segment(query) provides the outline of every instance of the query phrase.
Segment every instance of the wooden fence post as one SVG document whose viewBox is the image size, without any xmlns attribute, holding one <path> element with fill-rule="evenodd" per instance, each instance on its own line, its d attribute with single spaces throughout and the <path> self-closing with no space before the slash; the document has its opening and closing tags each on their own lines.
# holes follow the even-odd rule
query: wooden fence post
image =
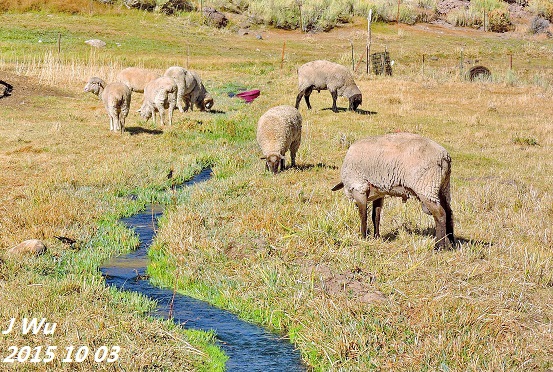
<svg viewBox="0 0 553 372">
<path fill-rule="evenodd" d="M 368 32 L 367 36 L 366 57 L 366 73 L 369 74 L 370 70 L 370 61 L 369 63 L 371 45 L 372 41 L 371 25 L 372 19 L 372 9 L 370 9 L 367 18 L 367 24 Z"/>
<path fill-rule="evenodd" d="M 286 41 L 283 42 L 283 43 L 281 59 L 281 64 L 280 68 L 282 71 L 283 67 L 283 63 L 284 61 L 285 51 Z"/>
</svg>

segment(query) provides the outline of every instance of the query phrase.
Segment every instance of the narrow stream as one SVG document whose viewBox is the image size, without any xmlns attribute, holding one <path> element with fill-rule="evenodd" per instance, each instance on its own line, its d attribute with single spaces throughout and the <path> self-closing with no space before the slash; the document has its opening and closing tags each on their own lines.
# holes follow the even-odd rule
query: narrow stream
<svg viewBox="0 0 553 372">
<path fill-rule="evenodd" d="M 245 322 L 232 313 L 215 307 L 206 302 L 176 293 L 173 304 L 173 321 L 185 327 L 207 331 L 214 330 L 220 345 L 229 358 L 226 365 L 226 371 L 291 371 L 305 371 L 298 351 L 294 349 L 293 345 L 279 336 L 251 323 Z M 126 255 L 113 258 L 100 269 L 108 286 L 114 286 L 121 290 L 138 292 L 156 301 L 158 305 L 154 315 L 164 318 L 168 317 L 170 303 L 173 296 L 173 290 L 155 287 L 146 278 L 146 268 L 149 262 L 147 252 L 154 239 L 157 226 L 157 220 L 163 213 L 162 206 L 150 205 L 145 211 L 120 220 L 138 234 L 140 243 L 138 249 Z M 205 181 L 211 177 L 211 169 L 206 169 L 183 185 L 190 186 Z"/>
</svg>

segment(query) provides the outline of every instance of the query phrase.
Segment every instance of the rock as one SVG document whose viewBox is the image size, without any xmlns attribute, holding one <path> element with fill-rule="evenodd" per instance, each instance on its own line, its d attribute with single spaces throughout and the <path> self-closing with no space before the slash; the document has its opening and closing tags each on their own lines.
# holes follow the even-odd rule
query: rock
<svg viewBox="0 0 553 372">
<path fill-rule="evenodd" d="M 104 41 L 97 39 L 89 39 L 91 40 L 86 40 L 85 43 L 89 45 L 97 48 L 101 48 L 106 46 L 106 44 Z"/>
<path fill-rule="evenodd" d="M 189 0 L 168 0 L 158 5 L 158 11 L 165 14 L 170 15 L 182 11 L 190 12 L 196 9 L 193 3 Z"/>
<path fill-rule="evenodd" d="M 156 1 L 154 0 L 124 0 L 124 5 L 128 8 L 134 8 L 143 10 L 152 11 L 155 9 L 156 5 Z"/>
<path fill-rule="evenodd" d="M 226 16 L 222 13 L 210 7 L 207 7 L 203 9 L 203 14 L 205 18 L 207 24 L 218 28 L 222 28 L 227 26 L 228 22 L 228 20 Z"/>
<path fill-rule="evenodd" d="M 37 256 L 42 254 L 46 251 L 46 247 L 41 240 L 34 239 L 30 239 L 32 240 L 27 240 L 9 249 L 7 253 L 10 255 L 30 255 Z"/>
</svg>

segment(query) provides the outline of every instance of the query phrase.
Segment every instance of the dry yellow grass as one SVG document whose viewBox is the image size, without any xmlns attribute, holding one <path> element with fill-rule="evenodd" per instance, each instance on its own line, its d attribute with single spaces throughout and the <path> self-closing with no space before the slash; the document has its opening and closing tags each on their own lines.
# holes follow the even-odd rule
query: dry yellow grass
<svg viewBox="0 0 553 372">
<path fill-rule="evenodd" d="M 33 299 L 26 284 L 49 283 L 54 273 L 34 274 L 69 253 L 52 235 L 74 235 L 86 243 L 98 238 L 98 222 L 104 215 L 118 216 L 138 207 L 118 198 L 132 190 L 162 198 L 157 191 L 167 185 L 166 174 L 172 167 L 180 180 L 205 163 L 213 164 L 214 180 L 178 195 L 181 205 L 171 208 L 162 222 L 151 273 L 171 287 L 177 270 L 181 290 L 212 302 L 289 335 L 299 347 L 306 362 L 316 370 L 545 370 L 553 367 L 552 305 L 553 255 L 552 123 L 551 71 L 546 67 L 553 59 L 546 42 L 512 34 L 509 38 L 436 28 L 375 26 L 374 52 L 387 46 L 396 62 L 394 77 L 357 76 L 368 115 L 331 111 L 328 91 L 312 96 L 313 112 L 301 107 L 304 123 L 303 139 L 298 156 L 298 167 L 273 177 L 264 171 L 253 132 L 258 118 L 270 106 L 294 103 L 296 91 L 295 67 L 311 59 L 326 58 L 348 65 L 350 38 L 360 51 L 364 44 L 363 24 L 325 34 L 306 35 L 261 29 L 263 41 L 195 25 L 193 18 L 166 18 L 129 11 L 128 18 L 54 16 L 55 22 L 65 22 L 71 48 L 57 60 L 52 44 L 41 48 L 31 43 L 25 56 L 19 44 L 0 45 L 15 52 L 0 55 L 0 69 L 47 86 L 13 105 L 0 101 L 0 186 L 2 204 L 0 248 L 5 249 L 29 236 L 45 239 L 52 254 L 29 268 L 32 280 L 16 275 L 16 268 L 2 266 L 2 301 L 19 298 L 18 308 L 33 314 Z M 433 221 L 412 201 L 385 200 L 380 240 L 361 240 L 357 233 L 357 211 L 342 193 L 330 193 L 349 143 L 364 136 L 405 130 L 428 136 L 448 149 L 453 159 L 452 204 L 460 246 L 455 251 L 433 251 Z M 190 67 L 201 71 L 221 113 L 175 113 L 175 125 L 160 132 L 131 113 L 128 119 L 129 132 L 122 136 L 109 133 L 105 111 L 97 100 L 80 92 L 89 73 L 110 77 L 121 67 L 134 63 L 161 70 L 172 64 L 184 64 L 187 42 L 191 47 Z M 466 59 L 478 59 L 494 71 L 494 83 L 468 83 L 457 78 L 461 47 Z M 234 83 L 261 89 L 262 95 L 249 106 L 225 96 Z M 92 53 L 80 44 L 92 33 L 101 38 L 122 38 L 123 45 Z M 19 31 L 19 23 L 36 17 L 37 28 L 55 30 L 46 17 L 25 14 L 1 16 L 2 23 Z M 113 299 L 98 285 L 87 297 L 93 315 Z M 134 310 L 115 306 L 105 316 L 114 324 Z M 149 323 L 140 320 L 136 329 L 116 328 L 123 340 L 129 332 L 146 332 Z M 91 339 L 112 340 L 83 319 Z M 516 49 L 515 71 L 508 74 L 506 53 Z M 48 289 L 41 311 L 46 311 L 58 292 Z M 124 34 L 132 23 L 145 23 L 136 36 Z M 68 313 L 59 312 L 59 321 L 69 324 L 74 305 L 68 305 Z M 282 43 L 286 40 L 285 68 L 279 71 Z M 112 246 L 98 244 L 89 255 L 102 254 Z M 143 348 L 161 343 L 148 335 Z M 16 310 L 2 308 L 2 322 Z M 135 366 L 146 366 L 148 354 L 144 353 Z M 428 56 L 424 77 L 420 63 L 423 54 Z M 134 336 L 129 336 L 127 352 L 134 350 Z M 105 31 L 98 31 L 101 23 L 110 25 Z"/>
</svg>

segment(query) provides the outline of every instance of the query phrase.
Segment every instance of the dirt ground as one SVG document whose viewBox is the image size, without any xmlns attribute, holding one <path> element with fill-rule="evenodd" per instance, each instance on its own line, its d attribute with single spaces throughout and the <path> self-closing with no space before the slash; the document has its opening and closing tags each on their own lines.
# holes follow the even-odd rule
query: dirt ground
<svg viewBox="0 0 553 372">
<path fill-rule="evenodd" d="M 30 77 L 17 75 L 11 72 L 4 71 L 0 71 L 0 80 L 1 80 L 13 86 L 13 90 L 10 95 L 0 98 L 0 107 L 16 107 L 24 105 L 28 102 L 31 97 L 36 96 L 54 96 L 56 97 L 67 96 L 67 92 L 63 92 L 57 89 L 39 84 L 34 78 Z"/>
</svg>

